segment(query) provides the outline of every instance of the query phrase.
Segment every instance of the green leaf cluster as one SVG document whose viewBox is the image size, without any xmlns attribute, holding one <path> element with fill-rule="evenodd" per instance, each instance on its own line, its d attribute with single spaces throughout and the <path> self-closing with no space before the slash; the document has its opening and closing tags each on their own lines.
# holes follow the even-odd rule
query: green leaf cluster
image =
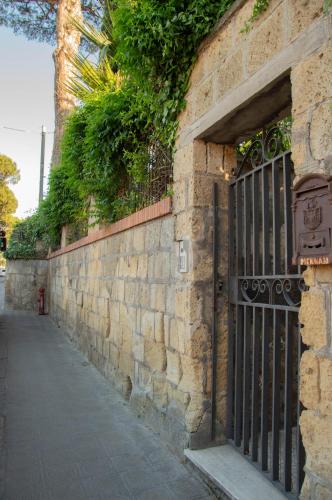
<svg viewBox="0 0 332 500">
<path fill-rule="evenodd" d="M 15 225 L 10 238 L 10 244 L 4 254 L 5 259 L 23 259 L 44 258 L 47 254 L 48 241 L 45 241 L 46 235 L 43 223 L 45 222 L 39 214 L 35 214 L 31 216 Z M 38 242 L 41 242 L 40 246 L 38 246 Z"/>
<path fill-rule="evenodd" d="M 106 70 L 101 65 L 101 79 L 96 78 L 90 65 L 81 65 L 88 78 L 81 78 L 78 83 L 80 90 L 86 83 L 80 98 L 84 101 L 69 117 L 63 138 L 61 164 L 51 172 L 49 192 L 36 217 L 43 219 L 53 246 L 59 242 L 61 226 L 65 224 L 87 224 L 89 205 L 88 200 L 93 197 L 96 220 L 113 221 L 131 213 L 136 207 L 135 186 L 145 182 L 151 159 L 151 152 L 159 148 L 171 157 L 173 152 L 178 124 L 177 117 L 185 106 L 185 97 L 191 71 L 197 56 L 197 50 L 204 37 L 211 31 L 217 21 L 235 0 L 119 0 L 111 3 L 106 16 L 112 29 L 107 31 L 110 40 L 106 45 L 109 62 Z M 109 72 L 109 85 L 104 79 Z M 77 70 L 81 63 L 77 60 Z"/>
<path fill-rule="evenodd" d="M 266 11 L 269 6 L 270 2 L 270 0 L 256 0 L 254 5 L 253 8 L 252 13 L 249 19 L 245 22 L 244 26 L 241 30 L 241 32 L 245 32 L 246 33 L 250 31 L 253 23 L 262 13 Z"/>
</svg>

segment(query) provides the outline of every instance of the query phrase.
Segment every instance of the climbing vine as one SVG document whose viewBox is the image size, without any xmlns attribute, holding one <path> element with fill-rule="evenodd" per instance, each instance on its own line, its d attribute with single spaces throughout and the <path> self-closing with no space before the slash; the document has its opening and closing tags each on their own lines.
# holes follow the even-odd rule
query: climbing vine
<svg viewBox="0 0 332 500">
<path fill-rule="evenodd" d="M 330 9 L 332 6 L 332 0 L 324 0 L 323 9 L 325 15 L 327 15 L 328 14 Z"/>
<path fill-rule="evenodd" d="M 121 77 L 110 79 L 109 85 L 86 94 L 82 103 L 69 117 L 63 138 L 61 163 L 51 173 L 48 196 L 33 218 L 34 224 L 47 220 L 44 225 L 50 243 L 54 248 L 59 244 L 61 226 L 65 224 L 88 224 L 88 200 L 93 197 L 96 220 L 113 221 L 131 212 L 134 206 L 132 194 L 128 191 L 128 186 L 144 181 L 149 155 L 158 146 L 171 157 L 174 146 L 177 128 L 177 117 L 184 108 L 190 73 L 196 59 L 197 50 L 202 40 L 211 30 L 217 21 L 235 0 L 167 0 L 163 2 L 156 0 L 120 0 L 116 2 L 107 2 L 110 6 L 106 16 L 113 28 L 106 33 L 110 38 L 112 50 L 107 52 L 110 62 L 109 67 Z"/>
<path fill-rule="evenodd" d="M 265 11 L 266 11 L 270 3 L 270 0 L 256 0 L 253 9 L 252 13 L 250 17 L 245 23 L 244 27 L 242 28 L 241 32 L 249 32 L 251 28 L 254 21 Z"/>
</svg>

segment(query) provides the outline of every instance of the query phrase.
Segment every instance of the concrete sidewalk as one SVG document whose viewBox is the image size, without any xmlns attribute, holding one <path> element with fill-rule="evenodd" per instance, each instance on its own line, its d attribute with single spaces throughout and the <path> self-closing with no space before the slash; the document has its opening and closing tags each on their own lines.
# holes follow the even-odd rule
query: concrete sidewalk
<svg viewBox="0 0 332 500">
<path fill-rule="evenodd" d="M 76 350 L 47 317 L 39 317 L 34 314 L 4 311 L 0 318 L 0 342 L 2 377 L 1 391 L 6 386 L 5 397 L 0 400 L 2 408 L 0 413 L 5 415 L 5 493 L 0 497 L 9 500 L 143 499 L 150 500 L 174 499 L 182 500 L 214 498 L 206 487 L 169 452 L 154 433 L 147 429 L 133 414 L 122 398 L 85 358 Z"/>
</svg>

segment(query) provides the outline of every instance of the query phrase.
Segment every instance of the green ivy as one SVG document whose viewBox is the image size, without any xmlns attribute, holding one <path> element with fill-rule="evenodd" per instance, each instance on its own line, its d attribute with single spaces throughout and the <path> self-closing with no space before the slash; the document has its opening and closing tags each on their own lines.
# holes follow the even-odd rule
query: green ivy
<svg viewBox="0 0 332 500">
<path fill-rule="evenodd" d="M 241 32 L 249 32 L 251 28 L 254 21 L 265 11 L 266 11 L 269 6 L 270 2 L 270 0 L 256 0 L 254 5 L 253 8 L 252 14 L 248 20 L 246 21 L 244 26 L 241 30 Z"/>
<path fill-rule="evenodd" d="M 10 243 L 7 249 L 4 253 L 4 257 L 7 259 L 22 259 L 44 258 L 46 257 L 49 243 L 46 239 L 46 234 L 42 219 L 38 214 L 34 214 L 15 226 L 11 235 Z"/>
<path fill-rule="evenodd" d="M 332 5 L 332 0 L 324 0 L 323 9 L 325 15 L 327 15 L 328 14 L 330 9 Z"/>
<path fill-rule="evenodd" d="M 178 125 L 177 118 L 185 106 L 185 95 L 188 88 L 190 74 L 196 59 L 198 46 L 235 0 L 119 0 L 109 13 L 112 25 L 112 50 L 110 54 L 112 66 L 121 74 L 121 86 L 93 93 L 69 117 L 63 137 L 61 163 L 51 173 L 47 197 L 31 220 L 39 229 L 41 220 L 44 226 L 45 238 L 53 248 L 59 244 L 61 227 L 65 224 L 87 225 L 88 213 L 88 201 L 91 196 L 95 199 L 95 216 L 101 221 L 114 221 L 132 212 L 137 207 L 137 198 L 129 188 L 145 181 L 150 150 L 158 146 L 172 157 Z"/>
</svg>

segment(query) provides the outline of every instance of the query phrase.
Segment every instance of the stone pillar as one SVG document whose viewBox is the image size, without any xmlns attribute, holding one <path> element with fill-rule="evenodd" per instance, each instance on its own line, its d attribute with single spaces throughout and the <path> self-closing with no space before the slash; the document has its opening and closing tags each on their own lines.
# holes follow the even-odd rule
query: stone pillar
<svg viewBox="0 0 332 500">
<path fill-rule="evenodd" d="M 302 334 L 303 342 L 310 348 L 302 355 L 300 378 L 301 376 L 300 398 L 305 408 L 301 416 L 300 422 L 303 441 L 306 452 L 306 477 L 301 495 L 301 499 L 332 499 L 332 358 L 331 327 L 332 266 L 311 267 L 305 272 L 305 281 L 310 287 L 309 291 L 303 294 L 300 315 L 300 320 L 303 325 Z"/>
<path fill-rule="evenodd" d="M 304 273 L 306 284 L 311 288 L 303 294 L 300 312 L 300 320 L 303 325 L 302 338 L 308 349 L 302 356 L 300 375 L 300 398 L 305 408 L 300 419 L 301 430 L 306 453 L 305 480 L 301 494 L 301 499 L 332 499 L 332 364 L 331 317 L 332 266 L 309 267 Z M 291 73 L 293 105 L 292 114 L 293 118 L 292 133 L 292 153 L 297 179 L 306 173 L 317 172 L 332 175 L 332 86 L 332 44 L 330 42 L 302 61 L 294 67 Z"/>
<path fill-rule="evenodd" d="M 182 375 L 178 389 L 188 396 L 189 402 L 185 411 L 185 424 L 190 437 L 189 444 L 192 448 L 204 446 L 208 443 L 210 435 L 211 415 L 211 328 L 213 312 L 212 303 L 212 274 L 213 270 L 212 247 L 212 194 L 213 184 L 217 181 L 219 189 L 219 204 L 220 250 L 219 269 L 220 277 L 226 281 L 227 271 L 227 254 L 228 240 L 221 235 L 227 235 L 228 176 L 230 171 L 235 165 L 235 157 L 233 148 L 197 140 L 190 144 L 178 148 L 175 158 L 174 179 L 174 213 L 176 217 L 175 236 L 177 241 L 184 240 L 189 241 L 189 268 L 187 273 L 183 273 L 179 278 L 175 296 L 175 309 L 179 342 L 179 350 Z M 226 301 L 221 302 L 218 334 L 223 338 L 219 345 L 218 380 L 221 385 L 218 389 L 218 400 L 219 418 L 224 414 L 223 403 L 226 393 L 226 387 L 224 377 L 226 373 L 225 320 Z"/>
</svg>

